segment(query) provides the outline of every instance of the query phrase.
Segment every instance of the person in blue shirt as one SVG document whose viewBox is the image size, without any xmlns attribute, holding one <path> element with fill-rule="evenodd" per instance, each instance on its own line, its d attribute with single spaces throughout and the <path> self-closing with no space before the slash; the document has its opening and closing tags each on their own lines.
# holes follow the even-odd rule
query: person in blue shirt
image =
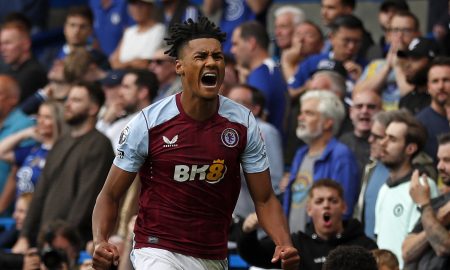
<svg viewBox="0 0 450 270">
<path fill-rule="evenodd" d="M 291 232 L 303 230 L 308 221 L 306 213 L 306 200 L 309 189 L 314 182 L 322 178 L 330 178 L 340 183 L 346 192 L 344 197 L 347 207 L 344 215 L 344 219 L 350 218 L 359 192 L 360 175 L 355 157 L 349 148 L 335 138 L 345 114 L 344 107 L 341 100 L 331 91 L 321 90 L 310 90 L 301 97 L 301 109 L 298 118 L 297 136 L 307 144 L 299 148 L 292 162 L 288 185 L 285 190 L 283 206 L 288 218 Z"/>
<path fill-rule="evenodd" d="M 102 52 L 108 56 L 115 50 L 121 39 L 125 28 L 135 23 L 133 19 L 128 15 L 127 2 L 122 0 L 89 0 L 89 6 L 94 16 L 94 21 L 93 25 L 94 35 Z"/>
<path fill-rule="evenodd" d="M 307 82 L 317 68 L 320 61 L 324 59 L 331 59 L 342 62 L 348 74 L 348 78 L 351 82 L 355 82 L 360 76 L 364 67 L 367 63 L 367 61 L 357 56 L 360 49 L 364 31 L 363 22 L 353 15 L 344 15 L 335 19 L 331 26 L 331 32 L 329 36 L 329 39 L 332 45 L 332 50 L 324 53 L 313 55 L 304 60 L 299 66 L 293 77 L 289 78 L 288 83 L 289 89 L 289 93 L 292 98 L 296 98 L 307 89 Z"/>
<path fill-rule="evenodd" d="M 265 109 L 267 110 L 267 121 L 275 126 L 279 130 L 281 134 L 284 134 L 286 104 L 287 96 L 287 87 L 280 69 L 269 55 L 268 48 L 270 40 L 265 28 L 259 23 L 255 21 L 250 21 L 242 24 L 234 30 L 232 38 L 232 46 L 231 50 L 241 71 L 245 70 L 248 73 L 245 80 L 247 84 L 256 88 L 263 92 L 264 96 L 267 101 Z M 244 75 L 242 71 L 240 76 Z"/>
<path fill-rule="evenodd" d="M 12 77 L 5 75 L 0 75 L 0 141 L 4 140 L 4 138 L 18 131 L 33 125 L 33 120 L 26 115 L 19 109 L 16 108 L 19 101 L 20 93 L 20 89 L 17 82 Z M 3 161 L 0 161 L 0 192 L 3 191 L 4 185 L 11 169 L 11 165 Z"/>
</svg>

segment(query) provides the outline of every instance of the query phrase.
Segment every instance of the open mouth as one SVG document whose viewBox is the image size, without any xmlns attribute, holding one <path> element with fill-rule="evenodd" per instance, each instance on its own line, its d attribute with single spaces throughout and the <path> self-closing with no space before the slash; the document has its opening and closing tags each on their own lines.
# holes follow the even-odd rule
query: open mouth
<svg viewBox="0 0 450 270">
<path fill-rule="evenodd" d="M 204 86 L 211 87 L 215 87 L 217 85 L 217 81 L 218 79 L 217 74 L 213 73 L 206 73 L 202 75 L 201 80 L 201 81 Z"/>
<path fill-rule="evenodd" d="M 325 225 L 330 225 L 331 223 L 331 215 L 328 213 L 324 213 L 323 216 L 323 218 Z"/>
</svg>

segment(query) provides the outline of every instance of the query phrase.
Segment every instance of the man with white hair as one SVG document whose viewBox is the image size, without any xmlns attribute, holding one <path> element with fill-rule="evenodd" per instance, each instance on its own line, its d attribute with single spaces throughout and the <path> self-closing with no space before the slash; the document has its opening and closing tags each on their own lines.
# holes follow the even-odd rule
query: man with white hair
<svg viewBox="0 0 450 270">
<path fill-rule="evenodd" d="M 290 5 L 282 6 L 275 10 L 274 15 L 275 18 L 274 23 L 274 30 L 275 40 L 277 48 L 281 51 L 291 47 L 293 35 L 296 27 L 305 20 L 305 16 L 304 12 L 300 8 Z"/>
<path fill-rule="evenodd" d="M 308 191 L 314 181 L 323 178 L 330 178 L 340 183 L 345 191 L 345 201 L 347 205 L 347 209 L 344 215 L 345 219 L 351 217 L 358 194 L 359 188 L 359 174 L 356 159 L 349 148 L 338 141 L 335 137 L 339 130 L 340 126 L 345 114 L 344 107 L 341 100 L 332 92 L 323 90 L 311 90 L 304 94 L 301 99 L 301 109 L 298 118 L 297 136 L 307 144 L 299 148 L 293 160 L 290 173 L 288 186 L 286 188 L 283 202 L 285 211 L 288 216 L 291 233 L 303 229 L 307 221 L 305 208 Z"/>
</svg>

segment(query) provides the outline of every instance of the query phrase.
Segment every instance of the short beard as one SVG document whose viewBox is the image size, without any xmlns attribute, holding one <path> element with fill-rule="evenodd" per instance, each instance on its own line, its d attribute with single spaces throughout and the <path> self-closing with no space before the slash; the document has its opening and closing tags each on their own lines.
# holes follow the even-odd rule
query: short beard
<svg viewBox="0 0 450 270">
<path fill-rule="evenodd" d="M 428 68 L 424 68 L 420 70 L 411 78 L 406 78 L 407 82 L 415 86 L 423 86 L 427 84 Z"/>
<path fill-rule="evenodd" d="M 319 123 L 319 127 L 317 131 L 312 133 L 309 130 L 298 127 L 297 126 L 296 133 L 297 137 L 304 142 L 309 145 L 313 141 L 322 135 L 323 132 L 322 123 Z"/>
<path fill-rule="evenodd" d="M 78 126 L 85 122 L 86 122 L 87 118 L 88 120 L 88 115 L 89 114 L 86 113 L 82 114 L 76 115 L 71 118 L 67 119 L 65 119 L 66 123 L 70 126 Z"/>
</svg>

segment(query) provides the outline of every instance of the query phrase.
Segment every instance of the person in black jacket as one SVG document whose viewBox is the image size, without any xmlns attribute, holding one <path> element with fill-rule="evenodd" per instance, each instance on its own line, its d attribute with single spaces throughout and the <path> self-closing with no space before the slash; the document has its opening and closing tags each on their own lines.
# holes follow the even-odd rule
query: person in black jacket
<svg viewBox="0 0 450 270">
<path fill-rule="evenodd" d="M 342 217 L 347 208 L 343 199 L 343 189 L 339 183 L 331 179 L 322 179 L 314 182 L 310 190 L 307 205 L 307 214 L 312 220 L 306 227 L 305 232 L 301 231 L 291 234 L 294 247 L 299 251 L 300 259 L 299 269 L 306 269 L 321 270 L 327 256 L 330 251 L 341 245 L 355 245 L 363 247 L 369 250 L 376 249 L 377 247 L 376 243 L 364 234 L 363 227 L 359 221 L 355 219 L 350 219 L 347 221 L 343 221 Z M 257 240 L 256 229 L 259 225 L 255 214 L 250 214 L 243 223 L 241 233 L 238 238 L 238 251 L 240 256 L 251 265 L 268 268 L 276 268 L 281 266 L 271 263 L 272 256 L 275 246 L 273 242 L 267 237 Z"/>
</svg>

